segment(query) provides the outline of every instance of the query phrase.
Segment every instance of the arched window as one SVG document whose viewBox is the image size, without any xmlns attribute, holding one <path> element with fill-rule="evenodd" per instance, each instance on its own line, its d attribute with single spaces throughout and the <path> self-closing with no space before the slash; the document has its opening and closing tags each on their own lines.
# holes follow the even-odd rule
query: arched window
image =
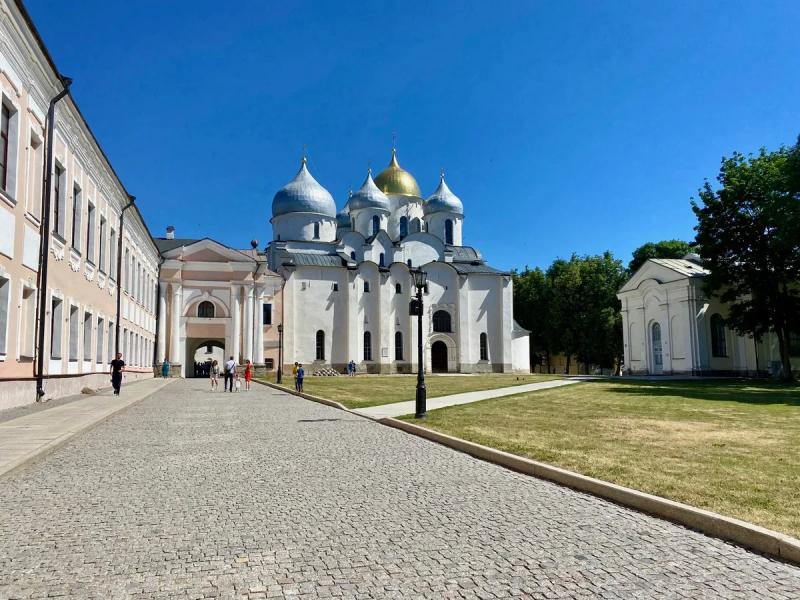
<svg viewBox="0 0 800 600">
<path fill-rule="evenodd" d="M 395 287 L 396 293 L 397 294 L 401 294 L 402 292 L 402 285 L 399 283 L 397 283 Z"/>
<path fill-rule="evenodd" d="M 446 311 L 442 310 L 437 310 L 433 315 L 433 328 L 434 332 L 451 332 L 451 318 L 450 314 Z"/>
<path fill-rule="evenodd" d="M 402 332 L 399 331 L 395 333 L 395 360 L 403 360 L 403 339 Z"/>
<path fill-rule="evenodd" d="M 445 221 L 445 243 L 451 245 L 453 244 L 453 222 L 450 218 Z"/>
<path fill-rule="evenodd" d="M 364 281 L 364 286 L 363 288 L 365 293 L 369 293 L 370 292 L 370 288 L 369 281 Z"/>
<path fill-rule="evenodd" d="M 356 255 L 355 251 L 351 251 L 350 254 L 351 259 L 354 261 L 356 261 Z"/>
<path fill-rule="evenodd" d="M 371 340 L 371 334 L 369 331 L 365 331 L 363 337 L 363 359 L 366 361 L 372 361 Z"/>
<path fill-rule="evenodd" d="M 724 320 L 719 313 L 712 315 L 710 320 L 711 334 L 712 356 L 715 357 L 727 357 L 727 352 Z"/>
<path fill-rule="evenodd" d="M 411 268 L 412 268 L 412 260 L 410 259 L 408 259 L 407 262 L 408 267 Z"/>
<path fill-rule="evenodd" d="M 325 360 L 325 334 L 323 330 L 318 330 L 316 333 L 316 360 Z"/>
<path fill-rule="evenodd" d="M 204 318 L 211 318 L 215 317 L 215 308 L 214 304 L 209 301 L 202 301 L 198 306 L 197 316 Z"/>
<path fill-rule="evenodd" d="M 480 361 L 488 361 L 488 339 L 486 333 L 480 333 Z"/>
<path fill-rule="evenodd" d="M 313 238 L 315 239 L 319 239 L 320 237 L 320 225 L 318 222 L 314 223 L 314 231 Z"/>
<path fill-rule="evenodd" d="M 372 217 L 372 235 L 376 235 L 380 229 L 380 218 L 377 214 Z"/>
<path fill-rule="evenodd" d="M 411 229 L 412 233 L 417 233 L 421 231 L 421 223 L 419 218 L 414 218 L 411 222 Z"/>
<path fill-rule="evenodd" d="M 400 233 L 400 237 L 403 238 L 408 235 L 408 217 L 402 216 L 399 223 Z"/>
<path fill-rule="evenodd" d="M 381 267 L 385 267 L 385 253 L 380 253 L 379 258 L 379 266 Z"/>
</svg>

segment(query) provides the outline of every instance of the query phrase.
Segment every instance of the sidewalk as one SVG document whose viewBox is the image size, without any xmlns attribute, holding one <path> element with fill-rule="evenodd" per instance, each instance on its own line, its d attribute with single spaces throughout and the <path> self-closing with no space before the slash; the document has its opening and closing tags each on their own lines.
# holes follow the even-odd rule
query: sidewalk
<svg viewBox="0 0 800 600">
<path fill-rule="evenodd" d="M 451 406 L 465 404 L 490 399 L 520 394 L 540 390 L 549 389 L 578 383 L 584 379 L 562 379 L 515 386 L 436 397 L 427 399 L 427 411 Z M 407 401 L 353 410 L 355 412 L 374 419 L 378 419 L 390 417 L 396 417 L 415 413 L 415 401 Z"/>
<path fill-rule="evenodd" d="M 158 378 L 143 380 L 124 386 L 120 397 L 116 397 L 110 390 L 59 406 L 0 423 L 0 477 L 34 458 L 57 448 L 75 435 L 90 428 L 122 410 L 151 395 L 172 381 Z"/>
</svg>

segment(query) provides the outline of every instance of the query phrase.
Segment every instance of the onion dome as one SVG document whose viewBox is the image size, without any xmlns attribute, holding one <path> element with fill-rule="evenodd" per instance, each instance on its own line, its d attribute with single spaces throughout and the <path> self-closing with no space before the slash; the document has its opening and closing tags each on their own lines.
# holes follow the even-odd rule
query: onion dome
<svg viewBox="0 0 800 600">
<path fill-rule="evenodd" d="M 392 149 L 392 157 L 389 166 L 378 175 L 375 179 L 375 185 L 385 194 L 393 194 L 416 197 L 421 197 L 420 189 L 414 177 L 408 172 L 401 168 L 397 160 L 395 149 Z"/>
<path fill-rule="evenodd" d="M 389 201 L 387 197 L 376 185 L 372 178 L 370 169 L 367 176 L 361 188 L 354 193 L 347 202 L 350 211 L 371 208 L 388 211 L 390 210 Z"/>
<path fill-rule="evenodd" d="M 432 195 L 425 202 L 423 208 L 425 215 L 432 214 L 438 212 L 445 212 L 457 214 L 463 216 L 463 205 L 460 199 L 451 192 L 445 181 L 444 174 L 442 172 L 439 185 Z"/>
<path fill-rule="evenodd" d="M 274 195 L 272 206 L 272 215 L 275 217 L 291 213 L 313 213 L 333 218 L 336 214 L 336 208 L 334 200 L 330 193 L 313 178 L 307 168 L 307 161 L 304 156 L 300 169 L 294 179 Z"/>
</svg>

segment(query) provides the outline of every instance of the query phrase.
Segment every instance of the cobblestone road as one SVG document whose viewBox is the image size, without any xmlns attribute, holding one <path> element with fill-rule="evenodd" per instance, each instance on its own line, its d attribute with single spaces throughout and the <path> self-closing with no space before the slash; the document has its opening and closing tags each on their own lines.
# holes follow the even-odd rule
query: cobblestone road
<svg viewBox="0 0 800 600">
<path fill-rule="evenodd" d="M 575 598 L 800 598 L 800 570 L 682 528 L 546 482 L 520 475 L 343 412 L 256 386 L 250 394 L 210 394 L 202 381 L 178 382 L 0 482 L 0 598 L 69 596 L 79 598 L 326 598 Z"/>
</svg>

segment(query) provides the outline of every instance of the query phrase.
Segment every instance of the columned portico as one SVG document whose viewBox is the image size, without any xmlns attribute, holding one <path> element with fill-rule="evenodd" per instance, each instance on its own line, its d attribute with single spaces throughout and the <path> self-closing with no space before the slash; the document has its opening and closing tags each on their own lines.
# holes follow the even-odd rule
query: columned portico
<svg viewBox="0 0 800 600">
<path fill-rule="evenodd" d="M 241 287 L 238 285 L 231 285 L 231 303 L 233 323 L 233 327 L 231 337 L 231 350 L 228 354 L 233 356 L 235 361 L 239 363 L 241 359 L 240 355 L 241 345 L 241 323 L 240 300 L 240 293 Z"/>
<path fill-rule="evenodd" d="M 167 293 L 166 284 L 159 284 L 158 309 L 158 313 L 159 317 L 157 322 L 158 334 L 158 340 L 156 361 L 162 361 L 166 356 L 166 327 L 167 305 L 166 297 Z"/>
<path fill-rule="evenodd" d="M 249 360 L 254 363 L 253 348 L 254 339 L 253 330 L 253 318 L 254 296 L 254 289 L 252 285 L 248 285 L 245 289 L 246 300 L 245 305 L 245 346 L 243 362 Z"/>
<path fill-rule="evenodd" d="M 181 364 L 183 360 L 183 350 L 181 340 L 182 295 L 182 287 L 180 283 L 172 282 L 172 289 L 171 331 L 170 348 L 170 360 L 172 364 Z"/>
<path fill-rule="evenodd" d="M 264 330 L 262 323 L 264 292 L 264 288 L 257 288 L 256 293 L 255 320 L 253 326 L 255 337 L 255 345 L 254 349 L 255 355 L 254 359 L 255 364 L 260 365 L 264 363 Z"/>
</svg>

